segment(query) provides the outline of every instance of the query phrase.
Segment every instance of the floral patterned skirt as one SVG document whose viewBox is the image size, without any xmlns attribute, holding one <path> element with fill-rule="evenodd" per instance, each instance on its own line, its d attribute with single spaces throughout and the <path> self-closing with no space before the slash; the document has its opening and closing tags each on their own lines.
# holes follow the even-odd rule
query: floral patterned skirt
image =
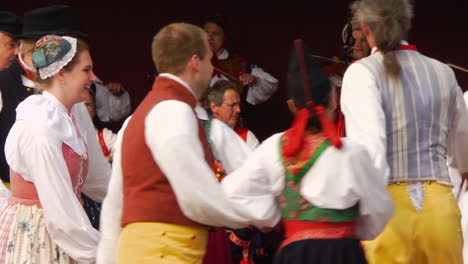
<svg viewBox="0 0 468 264">
<path fill-rule="evenodd" d="M 50 238 L 45 225 L 43 213 L 43 209 L 39 208 L 35 205 L 29 206 L 16 203 L 12 204 L 5 202 L 0 209 L 0 263 L 11 264 L 36 264 L 43 263 L 66 264 L 73 264 L 78 263 L 70 257 Z"/>
</svg>

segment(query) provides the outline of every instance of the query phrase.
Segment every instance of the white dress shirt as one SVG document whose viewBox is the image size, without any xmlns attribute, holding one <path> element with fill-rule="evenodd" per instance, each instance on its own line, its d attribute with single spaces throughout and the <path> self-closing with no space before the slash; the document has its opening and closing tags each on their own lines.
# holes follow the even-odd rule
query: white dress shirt
<svg viewBox="0 0 468 264">
<path fill-rule="evenodd" d="M 248 129 L 246 143 L 253 152 L 260 144 L 260 143 L 256 136 L 249 130 Z"/>
</svg>

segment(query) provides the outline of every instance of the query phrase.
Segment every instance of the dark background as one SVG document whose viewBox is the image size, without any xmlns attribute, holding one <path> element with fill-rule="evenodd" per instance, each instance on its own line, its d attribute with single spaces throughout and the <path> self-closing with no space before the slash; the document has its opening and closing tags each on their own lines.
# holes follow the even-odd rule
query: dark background
<svg viewBox="0 0 468 264">
<path fill-rule="evenodd" d="M 163 26 L 172 22 L 186 22 L 201 25 L 205 18 L 213 14 L 221 14 L 225 17 L 229 39 L 228 50 L 237 52 L 279 79 L 279 88 L 275 95 L 265 103 L 251 108 L 250 114 L 255 121 L 249 123 L 249 127 L 261 139 L 287 128 L 292 120 L 285 104 L 286 96 L 286 88 L 285 83 L 289 51 L 295 38 L 302 37 L 313 53 L 324 56 L 341 56 L 341 32 L 348 13 L 349 0 L 307 1 L 292 0 L 279 2 L 274 4 L 269 1 L 140 1 L 117 1 L 91 0 L 61 1 L 27 0 L 1 0 L 0 9 L 14 12 L 19 15 L 32 9 L 53 4 L 67 4 L 73 7 L 77 21 L 82 24 L 88 35 L 95 67 L 95 72 L 104 82 L 115 81 L 122 82 L 131 95 L 133 107 L 136 107 L 150 89 L 153 80 L 151 76 L 155 71 L 151 58 L 150 47 L 153 35 Z M 447 0 L 441 1 L 416 0 L 415 5 L 415 16 L 409 38 L 410 44 L 416 44 L 420 52 L 443 62 L 457 64 L 468 69 L 467 8 L 461 5 L 466 1 Z M 464 90 L 468 89 L 468 74 L 454 69 L 460 85 Z"/>
</svg>

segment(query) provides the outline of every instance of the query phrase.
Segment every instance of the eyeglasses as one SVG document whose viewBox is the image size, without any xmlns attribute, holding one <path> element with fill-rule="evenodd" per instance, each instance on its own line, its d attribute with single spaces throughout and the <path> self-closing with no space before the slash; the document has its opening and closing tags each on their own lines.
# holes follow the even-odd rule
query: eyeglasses
<svg viewBox="0 0 468 264">
<path fill-rule="evenodd" d="M 239 106 L 240 108 L 241 103 L 240 102 L 236 102 L 234 103 L 229 104 L 225 103 L 222 103 L 225 105 L 229 107 L 229 108 L 233 108 L 237 106 Z"/>
</svg>

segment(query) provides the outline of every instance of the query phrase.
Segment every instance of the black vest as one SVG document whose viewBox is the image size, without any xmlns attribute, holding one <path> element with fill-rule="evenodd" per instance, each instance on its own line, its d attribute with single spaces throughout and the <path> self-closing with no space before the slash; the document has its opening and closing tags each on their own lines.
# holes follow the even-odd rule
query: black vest
<svg viewBox="0 0 468 264">
<path fill-rule="evenodd" d="M 0 71 L 0 88 L 2 99 L 3 107 L 0 113 L 0 175 L 2 180 L 9 182 L 9 167 L 6 161 L 4 149 L 5 147 L 5 142 L 10 130 L 16 119 L 16 109 L 19 103 L 21 102 L 30 95 L 34 94 L 35 89 L 28 88 L 23 85 L 21 78 L 23 71 L 17 59 L 6 69 Z"/>
</svg>

